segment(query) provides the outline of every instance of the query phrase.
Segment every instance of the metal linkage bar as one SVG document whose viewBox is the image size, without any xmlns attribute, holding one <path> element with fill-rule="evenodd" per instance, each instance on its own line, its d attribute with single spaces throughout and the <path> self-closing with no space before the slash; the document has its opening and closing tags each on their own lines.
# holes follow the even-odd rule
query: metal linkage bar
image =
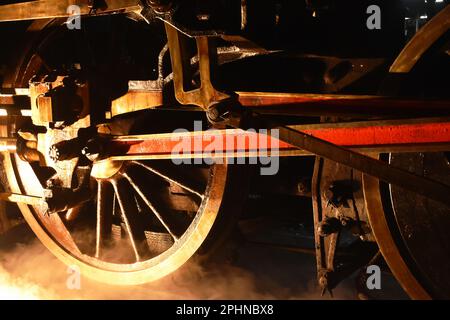
<svg viewBox="0 0 450 320">
<path fill-rule="evenodd" d="M 220 130 L 205 132 L 195 132 L 118 137 L 105 141 L 99 149 L 104 150 L 98 159 L 120 160 L 143 159 L 167 159 L 204 157 L 209 158 L 230 156 L 235 157 L 246 157 L 266 155 L 298 155 L 295 149 L 328 159 L 355 169 L 386 182 L 446 204 L 450 206 L 450 186 L 437 182 L 391 166 L 387 163 L 347 149 L 352 147 L 375 146 L 384 152 L 391 152 L 389 148 L 393 145 L 411 145 L 411 151 L 420 151 L 420 145 L 425 145 L 440 143 L 444 151 L 450 150 L 450 121 L 422 123 L 416 119 L 412 124 L 403 123 L 379 125 L 370 122 L 365 126 L 345 126 L 341 124 L 330 131 L 330 127 L 324 128 L 311 128 L 303 132 L 289 127 L 285 127 L 255 118 L 255 122 L 262 128 L 273 128 L 263 133 L 257 133 L 253 131 L 233 130 Z M 339 146 L 334 143 L 341 143 L 345 148 Z M 328 138 L 328 142 L 320 138 Z M 358 145 L 354 145 L 355 140 Z"/>
<path fill-rule="evenodd" d="M 86 15 L 92 13 L 92 1 L 84 0 L 40 0 L 36 1 L 32 1 L 5 5 L 0 5 L 0 21 L 10 21 L 29 20 L 51 18 L 57 18 L 68 17 L 72 14 L 68 10 L 68 6 L 75 5 L 79 6 L 81 15 Z M 97 14 L 103 14 L 115 12 L 127 12 L 140 11 L 139 0 L 105 0 L 106 6 L 97 9 Z"/>
<path fill-rule="evenodd" d="M 25 195 L 12 193 L 8 193 L 4 192 L 6 193 L 0 193 L 0 200 L 3 201 L 13 202 L 18 203 L 22 203 L 30 205 L 41 205 L 45 204 L 45 200 L 41 197 L 35 196 Z"/>
<path fill-rule="evenodd" d="M 368 175 L 379 179 L 383 181 L 403 188 L 450 206 L 450 186 L 445 185 L 440 183 L 391 166 L 385 162 L 342 148 L 331 143 L 301 132 L 285 127 L 277 127 L 273 125 L 279 132 L 279 139 L 300 149 L 308 151 L 316 155 L 347 166 L 360 171 Z"/>
<path fill-rule="evenodd" d="M 237 99 L 242 106 L 259 114 L 309 116 L 370 117 L 427 117 L 450 116 L 450 101 L 433 99 L 411 99 L 399 97 L 392 97 L 357 95 L 304 94 L 257 92 L 237 92 Z M 183 72 L 180 66 L 181 57 L 174 54 L 174 68 L 180 68 L 174 79 L 178 100 L 184 105 L 193 105 L 198 106 L 205 110 L 214 103 L 225 100 L 230 97 L 214 89 L 207 75 L 209 62 L 202 59 L 204 77 L 202 81 L 203 85 L 200 89 L 184 91 L 182 78 Z M 139 109 L 150 109 L 163 104 L 163 96 L 162 91 L 146 91 L 140 90 L 138 97 L 133 90 L 113 102 L 113 114 L 117 114 L 119 110 L 135 110 L 136 99 L 139 99 Z M 15 89 L 19 92 L 6 92 L 0 89 L 0 106 L 26 108 L 30 106 L 28 89 Z M 198 39 L 199 43 L 206 48 L 205 39 Z"/>
<path fill-rule="evenodd" d="M 20 115 L 21 116 L 29 116 L 31 115 L 29 91 L 28 89 L 23 89 L 19 88 L 15 89 L 8 89 L 0 88 L 0 116 Z"/>
<path fill-rule="evenodd" d="M 249 108 L 260 114 L 278 114 L 312 116 L 372 116 L 383 117 L 381 116 L 409 117 L 450 116 L 450 101 L 446 100 L 435 100 L 411 99 L 395 97 L 372 96 L 362 95 L 345 95 L 311 94 L 273 93 L 263 92 L 237 92 L 239 101 L 244 107 Z"/>
<path fill-rule="evenodd" d="M 448 145 L 444 146 L 450 140 L 450 118 L 422 118 L 420 119 L 388 120 L 382 120 L 359 122 L 333 123 L 324 123 L 312 125 L 304 125 L 288 126 L 291 128 L 305 133 L 340 146 L 355 148 L 367 149 L 373 151 L 383 152 L 396 150 L 401 151 L 419 152 L 436 149 L 435 151 L 444 151 L 448 149 Z"/>
<path fill-rule="evenodd" d="M 305 148 L 300 148 L 281 137 L 277 138 L 276 132 L 272 131 L 274 135 L 270 137 L 262 131 L 257 131 L 234 129 L 215 130 L 166 134 L 152 134 L 148 135 L 116 137 L 108 141 L 106 155 L 115 160 L 195 158 L 247 157 L 267 155 L 294 156 L 311 155 L 315 153 Z M 450 119 L 411 119 L 407 120 L 375 121 L 289 126 L 290 130 L 323 140 L 336 145 L 360 152 L 376 152 L 380 153 L 397 152 L 418 152 L 445 151 L 450 150 Z"/>
<path fill-rule="evenodd" d="M 17 148 L 17 140 L 14 138 L 5 138 L 1 137 L 0 140 L 0 152 L 9 152 L 11 153 L 16 152 Z"/>
</svg>

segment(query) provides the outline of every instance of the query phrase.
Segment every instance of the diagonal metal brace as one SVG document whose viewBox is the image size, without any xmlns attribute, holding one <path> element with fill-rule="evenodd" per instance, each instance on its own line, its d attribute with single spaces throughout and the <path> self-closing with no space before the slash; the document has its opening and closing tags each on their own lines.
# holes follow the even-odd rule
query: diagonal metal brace
<svg viewBox="0 0 450 320">
<path fill-rule="evenodd" d="M 285 142 L 316 155 L 355 169 L 385 182 L 395 185 L 450 206 L 450 186 L 446 185 L 392 166 L 384 162 L 359 153 L 354 152 L 296 130 L 271 123 L 267 123 L 271 129 L 268 134 L 274 129 L 278 129 L 279 139 Z"/>
</svg>

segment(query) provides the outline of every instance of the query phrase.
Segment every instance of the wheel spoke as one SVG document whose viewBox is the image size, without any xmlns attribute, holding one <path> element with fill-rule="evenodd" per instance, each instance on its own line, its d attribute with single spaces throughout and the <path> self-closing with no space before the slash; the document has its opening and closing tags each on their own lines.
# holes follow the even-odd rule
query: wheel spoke
<svg viewBox="0 0 450 320">
<path fill-rule="evenodd" d="M 133 187 L 145 203 L 151 210 L 175 241 L 177 241 L 179 238 L 171 229 L 167 223 L 164 220 L 162 216 L 159 212 L 154 206 L 148 198 L 143 192 L 141 189 L 127 173 L 123 173 L 123 176 L 128 179 L 129 182 Z"/>
<path fill-rule="evenodd" d="M 197 196 L 201 199 L 204 197 L 202 193 L 196 188 L 192 186 L 188 186 L 185 182 L 179 182 L 179 181 L 167 176 L 154 168 L 147 165 L 143 163 L 137 161 L 133 161 L 134 164 L 138 165 L 155 174 L 167 181 L 176 185 L 193 194 Z"/>
<path fill-rule="evenodd" d="M 27 79 L 31 78 L 42 66 L 45 70 L 45 72 L 50 72 L 52 69 L 47 65 L 45 61 L 39 53 L 35 53 L 32 57 L 27 67 L 26 73 L 24 74 L 23 78 Z"/>
<path fill-rule="evenodd" d="M 85 209 L 85 204 L 82 204 L 78 206 L 67 210 L 67 212 L 65 216 L 65 221 L 66 221 L 70 222 L 75 220 L 82 214 L 84 207 Z"/>
<path fill-rule="evenodd" d="M 146 240 L 145 231 L 140 220 L 138 209 L 135 200 L 134 195 L 126 180 L 122 179 L 112 180 L 112 183 L 122 215 L 130 241 L 132 247 L 137 261 L 142 261 L 150 256 L 150 251 Z"/>
<path fill-rule="evenodd" d="M 110 199 L 113 198 L 113 191 L 111 186 L 108 182 L 104 181 L 98 181 L 97 198 L 97 211 L 96 234 L 96 250 L 95 257 L 97 258 L 101 257 L 103 251 L 111 238 L 112 226 L 113 201 Z"/>
</svg>

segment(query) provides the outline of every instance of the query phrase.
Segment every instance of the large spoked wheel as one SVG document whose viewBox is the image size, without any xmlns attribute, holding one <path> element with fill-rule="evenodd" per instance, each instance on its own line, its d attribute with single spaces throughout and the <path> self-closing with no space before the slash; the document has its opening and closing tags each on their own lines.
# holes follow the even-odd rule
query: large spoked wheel
<svg viewBox="0 0 450 320">
<path fill-rule="evenodd" d="M 365 200 L 371 226 L 381 251 L 392 272 L 412 299 L 450 299 L 450 277 L 447 269 L 450 262 L 449 247 L 450 209 L 444 205 L 396 186 L 381 183 L 376 179 L 366 176 L 363 180 Z M 393 79 L 397 78 L 388 89 L 391 94 L 445 99 L 449 99 L 448 88 L 450 83 L 446 75 L 450 69 L 450 57 L 448 53 L 450 46 L 450 29 L 441 21 L 448 21 L 450 14 L 450 7 L 446 7 L 424 27 L 417 34 L 405 48 L 391 68 L 396 73 Z M 439 182 L 445 185 L 450 185 L 450 168 L 448 152 L 444 153 L 415 153 L 380 155 L 382 159 L 394 166 Z"/>
<path fill-rule="evenodd" d="M 190 165 L 183 168 L 167 162 L 140 161 L 104 164 L 108 170 L 94 167 L 90 177 L 93 193 L 92 200 L 68 211 L 48 216 L 42 207 L 21 205 L 21 210 L 26 220 L 43 244 L 66 264 L 79 266 L 83 274 L 96 280 L 109 283 L 126 285 L 144 283 L 158 279 L 176 270 L 194 255 L 209 235 L 217 219 L 230 172 L 226 164 L 218 164 L 207 167 L 195 167 Z M 37 195 L 42 194 L 43 190 L 31 166 L 14 156 L 10 160 L 22 188 L 13 191 Z M 11 182 L 16 177 L 9 177 Z"/>
<path fill-rule="evenodd" d="M 448 299 L 450 291 L 450 278 L 448 274 L 448 266 L 450 262 L 449 249 L 449 235 L 447 231 L 450 226 L 450 209 L 444 205 L 396 186 L 384 184 L 369 176 L 364 176 L 363 183 L 367 210 L 372 229 L 381 251 L 395 276 L 409 296 L 414 299 L 427 299 L 431 298 Z M 420 154 L 410 153 L 408 154 L 391 154 L 387 160 L 393 165 L 448 185 L 450 181 L 450 168 L 448 159 L 444 153 L 424 153 Z"/>
<path fill-rule="evenodd" d="M 64 211 L 47 215 L 44 206 L 18 205 L 25 219 L 39 239 L 51 252 L 68 265 L 78 266 L 83 274 L 95 280 L 111 284 L 128 285 L 139 284 L 157 280 L 176 270 L 194 255 L 205 257 L 218 250 L 232 229 L 237 217 L 241 201 L 245 199 L 244 183 L 247 170 L 241 166 L 229 166 L 224 159 L 221 163 L 177 165 L 170 160 L 132 161 L 102 161 L 89 166 L 86 162 L 74 160 L 53 163 L 46 154 L 46 166 L 54 168 L 72 189 L 82 186 L 90 186 L 90 200 Z M 105 18 L 108 25 L 100 29 L 96 23 L 90 30 L 68 31 L 66 27 L 58 28 L 58 21 L 34 24 L 43 29 L 42 36 L 33 40 L 8 80 L 11 87 L 26 87 L 30 78 L 35 74 L 50 72 L 62 66 L 67 68 L 74 67 L 99 76 L 109 90 L 105 94 L 114 94 L 121 90 L 127 79 L 155 79 L 154 69 L 138 61 L 156 60 L 160 49 L 151 46 L 132 42 L 144 35 L 136 32 L 143 32 L 147 40 L 151 35 L 164 44 L 159 32 L 153 30 L 143 31 L 134 25 L 134 21 L 119 16 Z M 3 164 L 11 192 L 39 196 L 45 195 L 40 166 L 23 161 L 16 155 L 4 154 Z M 56 137 L 46 136 L 47 150 L 50 145 L 64 139 L 64 134 Z M 147 122 L 144 128 L 139 127 L 139 134 L 157 129 Z M 105 44 L 110 46 L 111 50 L 104 50 Z M 133 134 L 136 132 L 124 132 L 120 134 Z"/>
</svg>

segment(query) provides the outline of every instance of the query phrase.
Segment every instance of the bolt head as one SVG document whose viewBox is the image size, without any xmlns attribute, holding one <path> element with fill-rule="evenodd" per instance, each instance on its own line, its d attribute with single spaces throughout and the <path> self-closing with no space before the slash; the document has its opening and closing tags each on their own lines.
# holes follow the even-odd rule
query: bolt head
<svg viewBox="0 0 450 320">
<path fill-rule="evenodd" d="M 54 145 L 50 147 L 49 152 L 49 156 L 52 161 L 57 162 L 59 160 L 60 156 L 60 152 L 58 148 Z"/>
</svg>

